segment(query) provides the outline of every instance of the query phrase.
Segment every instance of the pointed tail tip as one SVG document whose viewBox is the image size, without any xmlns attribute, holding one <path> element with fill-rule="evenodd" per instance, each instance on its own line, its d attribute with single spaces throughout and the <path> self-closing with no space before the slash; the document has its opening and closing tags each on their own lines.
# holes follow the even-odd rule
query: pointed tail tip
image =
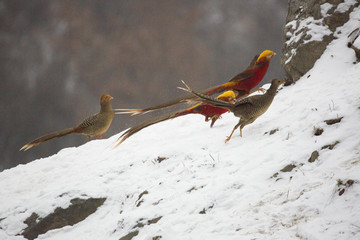
<svg viewBox="0 0 360 240">
<path fill-rule="evenodd" d="M 21 151 L 26 151 L 31 148 L 33 147 L 33 145 L 27 144 L 25 145 L 18 150 Z"/>
<path fill-rule="evenodd" d="M 117 148 L 125 139 L 119 140 L 121 139 L 119 139 L 116 141 L 121 140 L 113 147 L 113 149 Z"/>
</svg>

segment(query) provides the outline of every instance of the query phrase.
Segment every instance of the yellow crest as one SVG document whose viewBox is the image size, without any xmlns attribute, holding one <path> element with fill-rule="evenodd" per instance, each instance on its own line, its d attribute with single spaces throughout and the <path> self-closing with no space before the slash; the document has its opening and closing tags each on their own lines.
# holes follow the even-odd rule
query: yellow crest
<svg viewBox="0 0 360 240">
<path fill-rule="evenodd" d="M 218 96 L 217 99 L 222 98 L 229 98 L 230 97 L 235 98 L 235 93 L 234 92 L 230 90 L 231 91 L 227 91 Z"/>
<path fill-rule="evenodd" d="M 257 63 L 260 62 L 266 61 L 267 59 L 267 61 L 271 59 L 275 54 L 276 56 L 276 53 L 270 50 L 267 50 L 263 51 L 260 55 L 257 60 Z"/>
</svg>

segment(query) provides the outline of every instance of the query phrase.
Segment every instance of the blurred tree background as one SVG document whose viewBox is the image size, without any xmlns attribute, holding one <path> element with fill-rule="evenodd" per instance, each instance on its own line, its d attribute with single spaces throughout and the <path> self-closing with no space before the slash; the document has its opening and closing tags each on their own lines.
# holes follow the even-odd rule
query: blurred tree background
<svg viewBox="0 0 360 240">
<path fill-rule="evenodd" d="M 54 154 L 64 147 L 79 146 L 87 141 L 86 136 L 72 135 L 45 143 L 26 152 L 18 152 L 19 148 L 31 140 L 49 132 L 75 126 L 88 116 L 98 112 L 100 96 L 106 92 L 115 98 L 112 102 L 113 108 L 141 108 L 160 103 L 185 94 L 176 88 L 182 78 L 195 89 L 207 88 L 227 81 L 246 67 L 254 55 L 266 49 L 280 53 L 283 29 L 287 10 L 287 0 L 229 0 L 225 1 L 215 0 L 105 0 L 52 0 L 0 0 L 0 171 L 11 167 Z M 104 137 L 106 138 L 123 130 L 151 116 L 132 117 L 116 114 L 112 125 Z M 280 59 L 277 55 L 272 61 L 263 82 L 269 82 L 273 77 L 284 77 L 280 64 Z"/>
</svg>

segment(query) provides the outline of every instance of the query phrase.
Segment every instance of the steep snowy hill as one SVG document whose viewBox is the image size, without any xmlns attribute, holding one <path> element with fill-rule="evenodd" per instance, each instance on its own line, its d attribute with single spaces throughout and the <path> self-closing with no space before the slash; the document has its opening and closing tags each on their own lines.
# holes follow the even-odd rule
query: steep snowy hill
<svg viewBox="0 0 360 240">
<path fill-rule="evenodd" d="M 347 48 L 347 35 L 359 25 L 360 9 L 356 8 L 348 23 L 338 29 L 338 39 L 334 40 L 312 69 L 294 85 L 281 89 L 267 112 L 252 124 L 245 127 L 241 139 L 238 130 L 228 144 L 223 142 L 238 120 L 231 114 L 226 114 L 211 129 L 201 116 L 185 116 L 149 127 L 130 138 L 117 148 L 112 149 L 119 135 L 103 140 L 95 140 L 78 147 L 65 149 L 54 155 L 0 173 L 0 239 L 32 239 L 134 239 L 165 239 L 330 239 L 360 239 L 360 126 L 360 63 L 355 64 L 355 55 L 352 49 Z M 93 213 L 71 226 L 55 225 L 50 230 L 31 235 L 26 228 L 41 223 L 46 225 L 42 219 L 50 219 L 49 214 L 66 209 L 81 199 L 100 199 L 99 207 L 93 209 Z M 78 208 L 74 207 L 72 211 L 77 213 Z"/>
</svg>

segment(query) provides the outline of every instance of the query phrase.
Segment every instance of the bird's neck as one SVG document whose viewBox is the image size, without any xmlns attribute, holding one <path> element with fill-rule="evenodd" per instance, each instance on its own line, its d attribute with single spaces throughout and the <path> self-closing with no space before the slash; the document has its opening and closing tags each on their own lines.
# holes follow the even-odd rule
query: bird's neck
<svg viewBox="0 0 360 240">
<path fill-rule="evenodd" d="M 107 103 L 101 103 L 101 106 L 100 113 L 113 112 L 111 105 L 109 102 L 105 102 Z"/>
<path fill-rule="evenodd" d="M 266 90 L 266 95 L 270 96 L 274 96 L 276 93 L 278 88 L 279 87 L 274 84 L 273 83 L 267 91 Z"/>
</svg>

